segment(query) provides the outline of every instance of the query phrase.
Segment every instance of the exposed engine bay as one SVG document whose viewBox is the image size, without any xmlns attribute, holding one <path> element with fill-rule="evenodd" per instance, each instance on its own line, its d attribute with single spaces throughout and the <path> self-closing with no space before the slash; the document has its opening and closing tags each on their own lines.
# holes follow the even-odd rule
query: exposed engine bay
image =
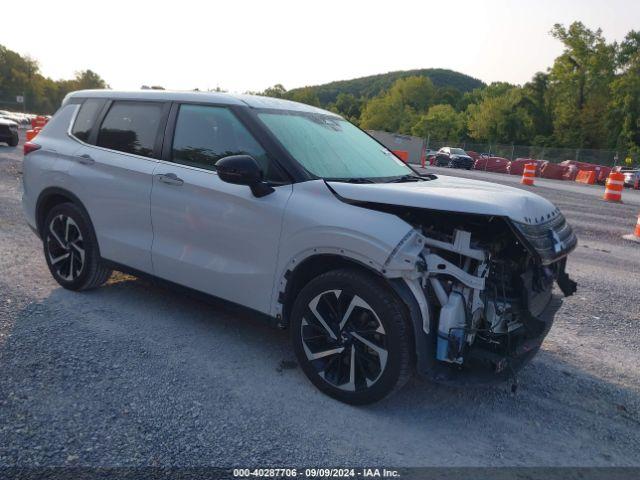
<svg viewBox="0 0 640 480">
<path fill-rule="evenodd" d="M 491 217 L 472 215 L 451 215 L 443 212 L 408 209 L 399 214 L 420 232 L 420 241 L 424 246 L 418 255 L 419 282 L 430 307 L 430 324 L 425 330 L 435 341 L 435 361 L 433 375 L 435 379 L 445 381 L 471 370 L 479 373 L 481 377 L 508 376 L 536 352 L 551 326 L 553 319 L 553 285 L 556 281 L 564 296 L 575 293 L 576 285 L 565 273 L 566 256 L 577 244 L 575 236 L 559 211 L 540 222 L 522 226 L 502 217 Z"/>
</svg>

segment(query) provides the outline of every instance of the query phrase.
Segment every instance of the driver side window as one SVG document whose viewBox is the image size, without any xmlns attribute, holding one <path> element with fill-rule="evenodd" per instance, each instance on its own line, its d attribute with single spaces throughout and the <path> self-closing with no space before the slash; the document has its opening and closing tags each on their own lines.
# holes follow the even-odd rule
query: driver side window
<svg viewBox="0 0 640 480">
<path fill-rule="evenodd" d="M 227 156 L 244 154 L 252 156 L 262 168 L 266 180 L 282 181 L 282 177 L 269 159 L 266 152 L 229 108 L 221 107 L 184 104 L 180 106 L 177 118 L 171 153 L 171 161 L 182 164 L 214 171 L 217 161 Z"/>
</svg>

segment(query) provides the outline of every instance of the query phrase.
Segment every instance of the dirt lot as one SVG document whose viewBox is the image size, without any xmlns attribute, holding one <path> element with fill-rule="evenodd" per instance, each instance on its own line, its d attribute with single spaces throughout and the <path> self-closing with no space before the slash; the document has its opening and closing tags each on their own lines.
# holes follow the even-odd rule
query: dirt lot
<svg viewBox="0 0 640 480">
<path fill-rule="evenodd" d="M 621 240 L 621 235 L 631 232 L 640 206 L 640 195 L 625 190 L 625 205 L 613 205 L 600 201 L 601 188 L 576 186 L 560 182 L 540 182 L 535 191 L 557 203 L 576 230 L 581 242 L 570 260 L 569 271 L 579 283 L 579 293 L 567 300 L 539 356 L 519 375 L 519 388 L 514 396 L 508 386 L 462 390 L 434 385 L 416 377 L 397 395 L 364 409 L 343 405 L 318 393 L 295 366 L 287 335 L 232 307 L 206 304 L 124 275 L 115 275 L 105 287 L 85 294 L 61 290 L 48 274 L 39 242 L 23 221 L 20 202 L 21 149 L 0 146 L 0 438 L 0 466 L 77 465 L 132 466 L 146 465 L 305 466 L 377 465 L 398 466 L 640 466 L 640 246 Z M 449 172 L 513 184 L 517 179 L 501 175 Z"/>
</svg>

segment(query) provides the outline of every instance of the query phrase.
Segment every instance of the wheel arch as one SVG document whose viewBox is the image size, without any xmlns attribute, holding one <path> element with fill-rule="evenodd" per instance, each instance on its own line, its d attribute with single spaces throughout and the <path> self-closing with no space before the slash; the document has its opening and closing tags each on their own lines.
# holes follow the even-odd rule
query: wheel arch
<svg viewBox="0 0 640 480">
<path fill-rule="evenodd" d="M 56 206 L 65 203 L 72 203 L 81 209 L 89 220 L 91 229 L 95 231 L 89 214 L 86 208 L 80 199 L 73 193 L 65 189 L 58 187 L 47 187 L 39 195 L 36 204 L 35 215 L 37 234 L 42 238 L 44 225 L 43 225 L 49 211 Z"/>
<path fill-rule="evenodd" d="M 383 275 L 377 270 L 354 258 L 346 256 L 336 252 L 324 252 L 311 255 L 298 262 L 284 273 L 283 283 L 285 283 L 284 290 L 280 290 L 277 302 L 281 305 L 282 310 L 280 321 L 283 327 L 288 326 L 290 314 L 293 304 L 299 293 L 310 281 L 326 272 L 343 268 L 351 268 L 366 272 L 386 281 Z"/>
</svg>

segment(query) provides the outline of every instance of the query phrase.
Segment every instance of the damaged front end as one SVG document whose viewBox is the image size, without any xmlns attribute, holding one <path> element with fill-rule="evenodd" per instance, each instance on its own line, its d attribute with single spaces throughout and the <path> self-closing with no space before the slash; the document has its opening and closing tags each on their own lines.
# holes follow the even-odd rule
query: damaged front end
<svg viewBox="0 0 640 480">
<path fill-rule="evenodd" d="M 559 296 L 552 294 L 553 284 L 557 283 L 564 296 L 574 294 L 577 285 L 566 274 L 566 257 L 576 246 L 576 236 L 557 209 L 544 218 L 530 219 L 524 225 L 503 217 L 458 214 L 420 209 L 406 209 L 394 212 L 416 227 L 390 256 L 386 266 L 388 275 L 394 277 L 399 274 L 421 304 L 422 330 L 416 329 L 418 370 L 439 382 L 485 382 L 508 379 L 536 353 L 550 328 L 556 312 L 562 303 Z"/>
</svg>

